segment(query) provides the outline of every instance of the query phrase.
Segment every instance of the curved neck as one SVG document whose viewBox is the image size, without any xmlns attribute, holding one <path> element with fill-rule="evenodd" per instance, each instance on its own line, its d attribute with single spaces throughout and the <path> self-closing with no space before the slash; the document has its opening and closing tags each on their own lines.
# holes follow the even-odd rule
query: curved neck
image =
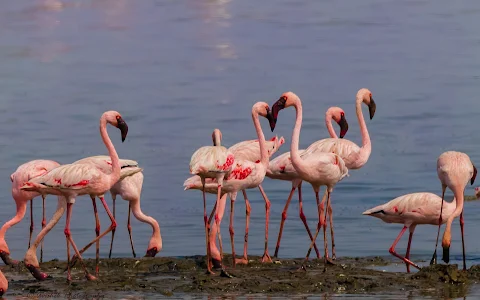
<svg viewBox="0 0 480 300">
<path fill-rule="evenodd" d="M 140 205 L 140 201 L 138 200 L 136 201 L 130 201 L 130 203 L 133 215 L 140 221 L 144 223 L 146 223 L 152 226 L 153 232 L 151 239 L 156 240 L 158 245 L 159 243 L 160 247 L 162 247 L 162 241 L 161 237 L 160 228 L 158 222 L 153 218 L 144 214 L 141 210 Z M 159 251 L 162 249 L 158 249 Z"/>
<path fill-rule="evenodd" d="M 26 212 L 27 204 L 27 202 L 23 202 L 19 201 L 17 202 L 16 203 L 16 215 L 10 220 L 5 223 L 0 230 L 0 240 L 3 240 L 8 229 L 18 223 L 23 219 Z M 4 250 L 2 249 L 0 249 L 0 250 Z"/>
<path fill-rule="evenodd" d="M 464 189 L 458 188 L 453 189 L 456 205 L 455 209 L 453 212 L 448 218 L 446 224 L 446 226 L 442 242 L 442 245 L 446 246 L 447 244 L 449 247 L 451 240 L 451 227 L 453 220 L 457 217 L 463 212 L 464 200 Z"/>
<path fill-rule="evenodd" d="M 356 114 L 358 119 L 360 130 L 362 137 L 362 150 L 370 149 L 371 151 L 371 143 L 369 135 L 362 111 L 362 105 L 363 101 L 361 99 L 357 99 L 356 102 Z"/>
<path fill-rule="evenodd" d="M 301 175 L 305 173 L 305 167 L 303 161 L 300 156 L 299 151 L 299 139 L 302 123 L 302 104 L 298 99 L 293 105 L 296 111 L 296 120 L 292 136 L 291 146 L 290 153 L 292 164 L 297 172 Z"/>
<path fill-rule="evenodd" d="M 113 186 L 119 179 L 120 177 L 120 170 L 121 170 L 119 162 L 119 158 L 114 146 L 109 137 L 106 127 L 107 122 L 105 116 L 101 116 L 103 117 L 100 120 L 100 133 L 103 141 L 108 151 L 112 164 L 112 173 L 110 174 L 110 178 Z"/>
<path fill-rule="evenodd" d="M 268 150 L 267 152 L 266 146 L 266 142 L 265 138 L 258 116 L 259 116 L 257 111 L 252 110 L 252 119 L 254 124 L 255 130 L 256 130 L 259 142 L 261 159 L 260 160 L 261 164 L 266 168 L 268 167 L 269 159 Z"/>
<path fill-rule="evenodd" d="M 327 113 L 325 121 L 328 132 L 331 138 L 338 138 L 338 137 L 332 125 L 332 117 L 330 113 Z"/>
</svg>

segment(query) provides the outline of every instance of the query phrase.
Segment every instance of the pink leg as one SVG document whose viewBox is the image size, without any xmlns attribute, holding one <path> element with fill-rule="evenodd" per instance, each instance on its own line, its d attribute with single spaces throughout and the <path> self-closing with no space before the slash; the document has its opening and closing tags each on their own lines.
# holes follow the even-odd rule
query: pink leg
<svg viewBox="0 0 480 300">
<path fill-rule="evenodd" d="M 280 243 L 283 231 L 284 224 L 287 217 L 287 212 L 292 198 L 295 191 L 295 187 L 292 186 L 291 191 L 288 197 L 282 213 L 282 218 L 280 226 L 279 234 L 278 235 L 277 242 L 275 250 L 274 257 L 277 258 L 280 245 Z"/>
<path fill-rule="evenodd" d="M 235 196 L 231 196 L 230 199 L 231 199 L 230 221 L 229 228 L 231 243 L 232 250 L 232 254 L 233 268 L 235 268 L 236 264 L 236 257 L 234 243 L 234 229 L 233 225 L 234 215 L 234 205 L 236 198 L 236 194 L 235 192 Z"/>
<path fill-rule="evenodd" d="M 263 197 L 265 201 L 266 216 L 265 231 L 265 244 L 264 253 L 262 257 L 262 261 L 263 263 L 268 262 L 272 263 L 272 260 L 269 254 L 268 249 L 268 231 L 269 227 L 270 207 L 271 205 L 269 200 L 261 185 L 258 186 Z"/>
<path fill-rule="evenodd" d="M 301 182 L 299 186 L 298 185 L 299 203 L 299 207 L 300 217 L 302 221 L 303 222 L 308 234 L 311 241 L 313 241 L 313 237 L 309 228 L 307 222 L 306 218 L 303 212 L 303 206 L 301 190 Z M 314 248 L 316 252 L 317 258 L 320 258 L 319 252 L 317 247 L 315 243 L 314 244 Z"/>
<path fill-rule="evenodd" d="M 213 224 L 209 232 L 210 257 L 214 268 L 221 269 L 222 265 L 220 255 L 220 251 L 216 243 L 218 235 L 218 227 L 216 222 L 212 222 Z M 220 224 L 222 220 L 225 210 L 227 198 L 230 195 L 231 198 L 234 193 L 224 194 L 221 198 L 219 203 L 215 206 L 213 213 L 214 217 L 216 212 L 218 212 L 218 217 Z"/>
<path fill-rule="evenodd" d="M 220 250 L 220 262 L 222 265 L 223 266 L 223 248 L 221 236 L 220 221 L 220 219 L 218 213 L 218 203 L 217 206 L 215 213 L 215 221 L 217 228 L 217 233 L 219 242 Z M 217 204 L 220 200 L 221 196 L 221 190 L 222 186 L 220 185 L 218 185 L 217 200 Z M 223 271 L 223 267 L 222 266 L 222 269 Z"/>
<path fill-rule="evenodd" d="M 209 274 L 213 274 L 215 273 L 211 270 L 210 247 L 208 238 L 209 234 L 210 227 L 209 223 L 207 219 L 206 204 L 205 185 L 205 180 L 206 179 L 202 178 L 203 189 L 202 190 L 203 194 L 204 212 L 204 220 L 205 226 L 206 240 L 207 260 L 207 273 Z"/>
<path fill-rule="evenodd" d="M 401 256 L 395 252 L 395 248 L 397 244 L 400 240 L 407 228 L 407 226 L 404 226 L 403 228 L 392 245 L 389 250 L 390 254 L 402 260 L 406 263 L 418 269 L 420 269 L 420 267 L 419 266 L 408 259 L 404 257 Z"/>
<path fill-rule="evenodd" d="M 331 231 L 332 250 L 332 260 L 334 260 L 336 259 L 335 242 L 334 237 L 333 218 L 333 211 L 330 200 L 329 202 L 328 200 L 327 210 L 327 214 L 329 218 L 329 220 Z"/>
<path fill-rule="evenodd" d="M 98 239 L 98 237 L 100 233 L 100 223 L 97 209 L 95 197 L 91 197 L 92 202 L 93 206 L 95 219 L 96 225 L 95 230 L 96 236 Z M 96 265 L 95 276 L 99 277 L 98 276 L 99 272 L 99 253 L 100 245 L 99 246 L 100 241 L 98 240 L 97 240 L 96 245 Z"/>
<path fill-rule="evenodd" d="M 247 254 L 248 250 L 248 245 L 249 225 L 251 211 L 251 207 L 245 190 L 242 190 L 243 195 L 244 197 L 246 208 L 246 224 L 245 229 L 244 244 L 244 248 L 243 257 L 241 258 L 236 259 L 236 264 L 248 264 L 248 258 Z"/>
<path fill-rule="evenodd" d="M 413 234 L 413 232 L 410 228 L 408 244 L 406 253 L 405 258 L 409 260 L 410 258 L 410 250 Z M 406 264 L 407 272 L 410 273 L 410 265 L 408 263 L 404 263 Z"/>
<path fill-rule="evenodd" d="M 461 230 L 462 242 L 463 260 L 463 270 L 466 271 L 466 255 L 465 250 L 464 233 L 464 226 L 463 209 L 460 215 L 460 224 Z"/>
<path fill-rule="evenodd" d="M 29 249 L 31 245 L 31 241 L 34 228 L 33 213 L 33 199 L 31 199 L 30 202 L 30 217 L 31 223 L 30 227 L 29 242 L 28 247 Z"/>
<path fill-rule="evenodd" d="M 45 195 L 42 195 L 42 211 L 43 209 L 42 215 L 43 213 L 42 222 L 42 230 L 46 227 L 46 223 L 45 206 Z M 41 243 L 40 256 L 40 262 L 43 262 L 43 239 Z M 33 203 L 33 198 L 32 201 Z"/>
<path fill-rule="evenodd" d="M 136 253 L 135 253 L 133 241 L 132 236 L 132 229 L 130 221 L 131 219 L 131 203 L 129 203 L 128 218 L 127 223 L 127 227 L 129 234 L 130 241 L 133 255 L 134 259 L 136 257 Z"/>
<path fill-rule="evenodd" d="M 446 186 L 442 185 L 442 197 L 441 208 L 439 218 L 438 228 L 436 240 L 436 244 L 434 253 L 430 262 L 430 265 L 436 264 L 437 259 L 437 255 L 436 251 L 438 246 L 438 242 L 440 231 L 440 230 L 442 223 L 443 204 L 444 196 L 446 190 Z"/>
<path fill-rule="evenodd" d="M 115 229 L 113 229 L 112 232 L 111 242 L 110 247 L 109 254 L 109 258 L 111 258 L 113 245 L 114 237 L 115 233 Z M 113 215 L 115 219 L 116 213 L 115 204 L 116 196 L 115 194 L 115 197 L 112 193 L 113 210 Z"/>
<path fill-rule="evenodd" d="M 71 244 L 82 266 L 86 276 L 87 280 L 96 280 L 96 278 L 90 274 L 89 273 L 79 252 L 71 236 L 70 227 L 70 222 L 72 210 L 72 207 L 73 203 L 67 203 L 67 209 L 66 226 L 64 232 L 66 237 L 67 243 L 67 258 L 69 258 L 69 249 L 68 244 Z M 71 273 L 70 266 L 68 263 L 68 269 L 67 280 L 71 280 Z"/>
</svg>

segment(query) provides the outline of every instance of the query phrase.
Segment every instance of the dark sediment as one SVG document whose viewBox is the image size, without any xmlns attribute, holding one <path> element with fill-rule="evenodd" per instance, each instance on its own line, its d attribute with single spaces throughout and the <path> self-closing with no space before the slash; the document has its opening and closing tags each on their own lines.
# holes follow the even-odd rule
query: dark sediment
<svg viewBox="0 0 480 300">
<path fill-rule="evenodd" d="M 420 271 L 412 274 L 377 271 L 368 267 L 387 265 L 392 262 L 379 258 L 339 258 L 334 265 L 324 266 L 323 260 L 312 260 L 307 263 L 306 271 L 300 269 L 303 259 L 291 259 L 277 260 L 272 264 L 261 264 L 258 257 L 252 257 L 248 266 L 239 265 L 234 269 L 230 268 L 231 256 L 225 258 L 227 272 L 234 276 L 231 278 L 221 277 L 219 269 L 214 276 L 205 274 L 205 256 L 194 256 L 180 258 L 164 257 L 135 259 L 129 258 L 101 259 L 99 280 L 90 282 L 85 279 L 79 264 L 72 270 L 72 283 L 66 283 L 66 262 L 55 260 L 41 264 L 42 269 L 54 278 L 39 282 L 35 280 L 21 262 L 17 267 L 3 266 L 2 270 L 9 281 L 9 289 L 8 294 L 24 295 L 58 293 L 63 295 L 79 292 L 83 294 L 113 296 L 119 292 L 159 293 L 168 296 L 187 294 L 229 295 L 264 294 L 280 295 L 334 293 L 388 295 L 406 295 L 449 297 L 460 297 L 466 295 L 468 286 L 480 279 L 480 266 L 474 266 L 465 272 L 458 269 L 456 265 L 438 265 L 424 268 Z M 86 259 L 88 270 L 94 270 L 94 260 Z"/>
</svg>

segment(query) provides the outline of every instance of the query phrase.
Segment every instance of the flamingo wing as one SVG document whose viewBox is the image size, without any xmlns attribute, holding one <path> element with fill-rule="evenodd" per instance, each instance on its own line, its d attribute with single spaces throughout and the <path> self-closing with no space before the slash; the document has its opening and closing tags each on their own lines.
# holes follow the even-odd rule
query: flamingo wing
<svg viewBox="0 0 480 300">
<path fill-rule="evenodd" d="M 103 175 L 93 164 L 68 164 L 60 166 L 41 176 L 36 177 L 28 181 L 25 185 L 28 186 L 30 183 L 43 185 L 55 189 L 83 189 L 95 182 Z"/>
<path fill-rule="evenodd" d="M 304 151 L 307 153 L 311 153 L 326 152 L 335 153 L 338 155 L 348 164 L 356 159 L 360 151 L 360 147 L 351 141 L 346 139 L 326 138 L 313 143 Z"/>
<path fill-rule="evenodd" d="M 190 174 L 196 174 L 212 172 L 226 172 L 230 171 L 235 160 L 234 155 L 223 146 L 206 146 L 198 149 L 192 156 L 190 164 Z"/>
<path fill-rule="evenodd" d="M 240 142 L 230 147 L 228 150 L 234 154 L 236 160 L 246 160 L 254 162 L 260 161 L 261 157 L 260 152 L 260 146 L 258 140 L 248 140 L 246 141 Z M 266 147 L 270 158 L 275 152 L 277 152 L 279 148 L 285 141 L 283 137 L 278 140 L 278 136 L 274 136 L 268 141 L 266 141 Z"/>
<path fill-rule="evenodd" d="M 93 156 L 85 158 L 79 160 L 74 162 L 73 164 L 77 164 L 92 163 L 104 171 L 111 171 L 112 169 L 112 165 L 110 156 L 104 155 L 100 155 L 96 156 Z M 120 166 L 121 168 L 136 167 L 139 165 L 137 161 L 126 159 L 119 159 Z"/>
</svg>

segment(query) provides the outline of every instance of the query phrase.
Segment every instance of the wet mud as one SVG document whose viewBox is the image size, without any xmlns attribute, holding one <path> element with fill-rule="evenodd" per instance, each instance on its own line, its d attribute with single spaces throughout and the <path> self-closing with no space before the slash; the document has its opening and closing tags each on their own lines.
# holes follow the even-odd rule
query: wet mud
<svg viewBox="0 0 480 300">
<path fill-rule="evenodd" d="M 2 270 L 9 281 L 9 290 L 6 295 L 24 295 L 29 297 L 53 294 L 60 295 L 74 295 L 81 292 L 84 298 L 116 298 L 115 294 L 124 292 L 161 295 L 171 297 L 183 295 L 209 295 L 214 296 L 259 294 L 270 295 L 305 295 L 329 293 L 342 294 L 399 295 L 447 297 L 461 297 L 467 294 L 468 287 L 480 280 L 480 266 L 473 266 L 467 272 L 458 270 L 457 265 L 438 265 L 424 268 L 416 273 L 387 272 L 371 269 L 375 266 L 386 266 L 393 262 L 378 257 L 362 258 L 340 258 L 335 261 L 335 265 L 324 265 L 323 260 L 310 260 L 304 269 L 300 268 L 304 259 L 281 259 L 269 264 L 259 263 L 260 257 L 251 257 L 249 265 L 237 265 L 235 269 L 231 267 L 231 256 L 226 255 L 224 261 L 227 272 L 232 278 L 221 276 L 220 270 L 216 270 L 216 275 L 206 275 L 205 256 L 197 256 L 176 258 L 170 257 L 144 258 L 125 258 L 101 259 L 100 274 L 98 281 L 87 281 L 79 265 L 72 269 L 72 283 L 66 282 L 66 262 L 55 260 L 41 264 L 41 269 L 53 277 L 43 281 L 36 281 L 22 263 L 16 266 L 2 266 Z M 88 270 L 94 270 L 94 259 L 86 259 Z"/>
</svg>

